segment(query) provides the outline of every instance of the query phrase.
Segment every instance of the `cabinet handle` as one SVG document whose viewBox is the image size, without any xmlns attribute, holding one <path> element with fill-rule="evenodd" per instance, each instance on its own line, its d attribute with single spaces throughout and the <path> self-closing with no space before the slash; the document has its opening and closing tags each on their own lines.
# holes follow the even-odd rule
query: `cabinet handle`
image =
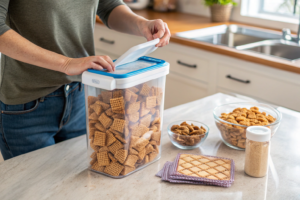
<svg viewBox="0 0 300 200">
<path fill-rule="evenodd" d="M 252 81 L 248 80 L 244 80 L 233 77 L 230 75 L 225 76 L 229 79 L 230 79 L 243 83 L 248 84 Z"/>
<path fill-rule="evenodd" d="M 181 62 L 182 61 L 178 60 L 177 63 L 184 66 L 192 68 L 197 68 L 197 65 L 195 64 L 193 65 Z"/>
<path fill-rule="evenodd" d="M 110 44 L 114 44 L 116 42 L 113 40 L 108 40 L 102 37 L 101 36 L 100 41 L 103 42 Z"/>
</svg>

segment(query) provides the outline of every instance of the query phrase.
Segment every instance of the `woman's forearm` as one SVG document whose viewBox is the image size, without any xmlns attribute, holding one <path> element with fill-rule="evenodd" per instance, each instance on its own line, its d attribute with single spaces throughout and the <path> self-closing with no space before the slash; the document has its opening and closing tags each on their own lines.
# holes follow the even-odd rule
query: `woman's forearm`
<svg viewBox="0 0 300 200">
<path fill-rule="evenodd" d="M 27 63 L 41 67 L 61 72 L 64 72 L 64 64 L 68 61 L 67 57 L 48 50 L 42 48 L 34 44 L 23 37 L 14 31 L 10 30 L 0 36 L 0 52 L 14 59 Z"/>
<path fill-rule="evenodd" d="M 143 35 L 140 30 L 139 25 L 143 23 L 148 21 L 148 20 L 132 12 L 131 9 L 124 5 L 121 5 L 117 7 L 110 13 L 108 20 L 108 24 L 110 28 L 118 31 L 122 32 L 139 36 L 143 36 Z"/>
</svg>

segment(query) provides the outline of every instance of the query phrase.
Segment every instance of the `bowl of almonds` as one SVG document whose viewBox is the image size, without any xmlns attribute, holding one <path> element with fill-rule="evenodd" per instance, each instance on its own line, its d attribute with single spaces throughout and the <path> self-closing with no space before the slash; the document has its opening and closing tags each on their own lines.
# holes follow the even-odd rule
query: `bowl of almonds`
<svg viewBox="0 0 300 200">
<path fill-rule="evenodd" d="M 205 140 L 208 135 L 209 131 L 209 130 L 208 126 L 203 123 L 196 121 L 189 120 L 185 121 L 180 120 L 182 121 L 178 121 L 171 123 L 168 127 L 168 131 L 169 137 L 173 145 L 181 149 L 194 149 L 200 146 Z"/>
</svg>

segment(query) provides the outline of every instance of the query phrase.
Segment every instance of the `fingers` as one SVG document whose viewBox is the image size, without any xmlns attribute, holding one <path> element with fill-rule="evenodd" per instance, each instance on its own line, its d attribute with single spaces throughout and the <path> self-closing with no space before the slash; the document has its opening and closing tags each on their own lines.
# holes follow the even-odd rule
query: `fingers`
<svg viewBox="0 0 300 200">
<path fill-rule="evenodd" d="M 161 20 L 157 20 L 155 26 L 156 32 L 153 36 L 153 39 L 161 38 L 163 37 L 165 33 L 165 29 L 164 22 Z"/>
<path fill-rule="evenodd" d="M 97 70 L 103 70 L 103 67 L 93 62 L 90 63 L 90 68 Z"/>
<path fill-rule="evenodd" d="M 165 30 L 164 35 L 160 40 L 160 42 L 155 46 L 160 47 L 162 47 L 168 44 L 169 44 L 169 42 L 171 35 L 170 31 L 167 24 L 165 23 L 164 22 Z"/>
<path fill-rule="evenodd" d="M 146 37 L 147 41 L 150 41 L 154 39 L 153 36 L 149 30 L 147 30 L 144 35 Z"/>
<path fill-rule="evenodd" d="M 114 64 L 112 59 L 108 56 L 103 56 L 104 59 L 112 66 L 112 70 L 115 71 L 115 64 Z"/>
<path fill-rule="evenodd" d="M 94 56 L 92 60 L 95 64 L 99 65 L 105 69 L 109 70 L 107 71 L 109 72 L 113 72 L 113 65 L 110 64 L 106 56 Z"/>
</svg>

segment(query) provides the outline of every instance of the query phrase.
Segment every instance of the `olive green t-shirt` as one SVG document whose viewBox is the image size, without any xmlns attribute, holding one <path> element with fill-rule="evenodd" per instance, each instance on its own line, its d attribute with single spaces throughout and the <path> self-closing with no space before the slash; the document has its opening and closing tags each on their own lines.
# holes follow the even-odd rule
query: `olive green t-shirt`
<svg viewBox="0 0 300 200">
<path fill-rule="evenodd" d="M 96 14 L 98 14 L 104 23 L 107 25 L 109 15 L 113 9 L 119 5 L 124 3 L 120 0 L 27 0 L 0 0 L 0 35 L 11 29 L 12 29 L 28 40 L 37 45 L 48 50 L 70 57 L 75 58 L 91 56 L 95 54 L 94 47 L 93 34 Z M 11 105 L 18 104 L 23 104 L 34 100 L 44 96 L 56 90 L 64 84 L 70 83 L 74 81 L 81 81 L 81 76 L 68 76 L 63 73 L 43 68 L 18 61 L 2 54 L 1 59 L 0 98 L 3 103 Z"/>
</svg>

